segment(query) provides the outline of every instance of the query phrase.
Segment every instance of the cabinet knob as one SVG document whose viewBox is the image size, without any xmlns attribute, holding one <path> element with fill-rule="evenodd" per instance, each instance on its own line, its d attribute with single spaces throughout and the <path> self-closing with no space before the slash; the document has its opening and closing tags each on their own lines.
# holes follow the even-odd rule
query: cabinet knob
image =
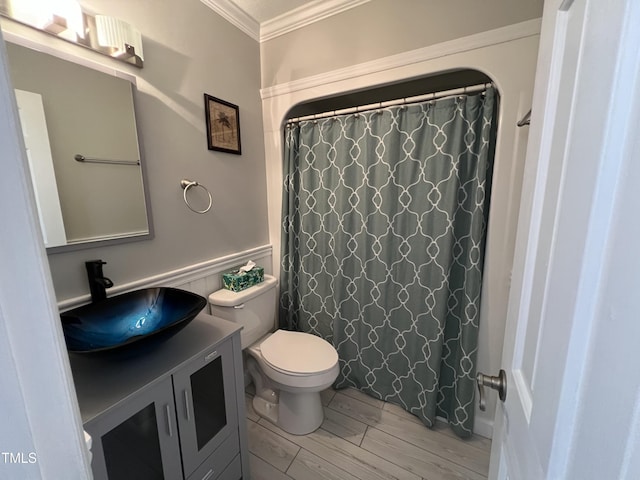
<svg viewBox="0 0 640 480">
<path fill-rule="evenodd" d="M 205 356 L 205 361 L 207 362 L 214 358 L 218 356 L 218 354 L 217 350 L 210 353 Z"/>
<path fill-rule="evenodd" d="M 215 470 L 211 469 L 202 477 L 202 480 L 207 480 L 213 476 Z"/>
<path fill-rule="evenodd" d="M 166 418 L 167 424 L 168 434 L 171 438 L 173 436 L 173 432 L 171 420 L 171 415 L 170 406 L 168 403 L 165 407 Z"/>
<path fill-rule="evenodd" d="M 189 395 L 188 390 L 185 389 L 184 392 L 185 413 L 185 414 L 187 421 L 190 421 L 190 417 L 189 400 Z"/>
</svg>

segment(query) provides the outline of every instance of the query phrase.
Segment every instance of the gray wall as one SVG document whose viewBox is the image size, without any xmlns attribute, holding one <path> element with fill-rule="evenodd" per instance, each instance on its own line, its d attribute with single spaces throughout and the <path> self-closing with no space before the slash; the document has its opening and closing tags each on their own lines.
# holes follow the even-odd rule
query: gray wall
<svg viewBox="0 0 640 480">
<path fill-rule="evenodd" d="M 83 1 L 83 6 L 92 12 L 113 15 L 133 24 L 143 35 L 145 64 L 142 70 L 112 60 L 76 46 L 60 43 L 60 48 L 137 76 L 137 114 L 156 238 L 147 241 L 48 255 L 58 301 L 89 293 L 83 263 L 87 260 L 100 258 L 106 261 L 105 274 L 117 284 L 121 284 L 268 243 L 263 129 L 260 96 L 260 64 L 258 43 L 220 17 L 198 0 L 175 2 L 156 0 L 139 0 L 133 2 Z M 239 106 L 242 146 L 242 156 L 207 150 L 203 96 L 205 92 Z M 213 207 L 207 215 L 192 213 L 183 202 L 180 181 L 184 177 L 206 185 L 213 197 Z"/>
<path fill-rule="evenodd" d="M 542 0 L 373 0 L 360 6 L 265 42 L 261 46 L 262 86 L 267 87 L 400 53 L 517 23 L 542 17 Z"/>
</svg>

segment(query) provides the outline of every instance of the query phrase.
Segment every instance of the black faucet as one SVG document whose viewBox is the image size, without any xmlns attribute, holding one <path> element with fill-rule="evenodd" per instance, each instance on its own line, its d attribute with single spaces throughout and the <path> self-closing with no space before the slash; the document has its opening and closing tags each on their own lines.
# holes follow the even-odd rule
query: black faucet
<svg viewBox="0 0 640 480">
<path fill-rule="evenodd" d="M 106 299 L 106 288 L 109 288 L 113 286 L 113 282 L 108 278 L 104 276 L 102 266 L 108 263 L 101 260 L 94 260 L 85 262 L 88 278 L 92 301 L 95 302 Z"/>
</svg>

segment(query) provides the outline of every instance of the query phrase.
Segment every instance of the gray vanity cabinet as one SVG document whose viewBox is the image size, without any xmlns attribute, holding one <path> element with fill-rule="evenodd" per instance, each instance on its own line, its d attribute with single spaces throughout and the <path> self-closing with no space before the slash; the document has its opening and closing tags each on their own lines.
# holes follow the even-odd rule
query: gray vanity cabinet
<svg viewBox="0 0 640 480">
<path fill-rule="evenodd" d="M 201 314 L 175 336 L 156 343 L 141 344 L 140 349 L 95 356 L 70 355 L 72 370 L 85 430 L 93 437 L 92 468 L 95 480 L 175 480 L 233 480 L 248 479 L 248 453 L 246 432 L 240 338 L 238 326 L 207 315 Z"/>
<path fill-rule="evenodd" d="M 231 344 L 227 342 L 203 353 L 173 374 L 173 383 L 185 479 L 189 477 L 224 441 L 231 437 L 230 441 L 238 450 L 238 424 Z M 220 472 L 225 465 L 211 465 L 212 477 Z"/>
<path fill-rule="evenodd" d="M 171 379 L 167 378 L 141 391 L 112 413 L 103 415 L 88 423 L 84 427 L 94 438 L 92 450 L 92 469 L 95 480 L 104 479 L 133 480 L 146 479 L 177 479 L 182 477 L 182 470 L 178 454 L 180 448 L 176 424 L 173 389 Z"/>
</svg>

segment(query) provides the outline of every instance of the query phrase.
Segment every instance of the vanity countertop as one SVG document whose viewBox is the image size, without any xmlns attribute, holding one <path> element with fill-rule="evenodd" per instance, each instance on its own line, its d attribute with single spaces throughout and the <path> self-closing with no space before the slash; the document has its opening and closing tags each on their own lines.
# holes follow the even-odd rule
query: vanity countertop
<svg viewBox="0 0 640 480">
<path fill-rule="evenodd" d="M 197 317 L 176 334 L 167 338 L 150 338 L 128 347 L 109 351 L 86 354 L 69 353 L 69 357 L 83 424 L 87 422 L 110 409 L 115 407 L 131 395 L 153 385 L 164 375 L 173 373 L 180 365 L 222 342 L 233 335 L 238 335 L 238 345 L 241 326 L 204 313 L 200 313 Z"/>
</svg>

